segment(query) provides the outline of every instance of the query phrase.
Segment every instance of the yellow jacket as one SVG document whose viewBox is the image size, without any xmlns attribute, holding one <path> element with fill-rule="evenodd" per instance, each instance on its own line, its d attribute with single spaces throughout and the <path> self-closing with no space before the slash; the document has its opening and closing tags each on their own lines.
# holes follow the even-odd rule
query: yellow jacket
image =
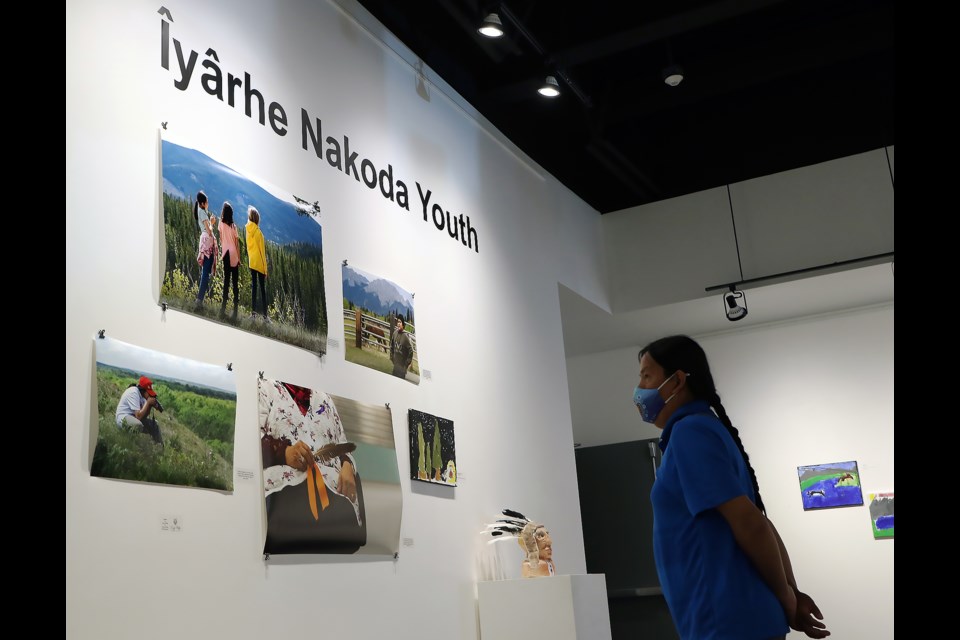
<svg viewBox="0 0 960 640">
<path fill-rule="evenodd" d="M 249 268 L 267 275 L 267 268 L 265 250 L 265 241 L 264 236 L 258 225 L 252 221 L 248 221 L 245 228 L 247 248 L 249 259 Z"/>
</svg>

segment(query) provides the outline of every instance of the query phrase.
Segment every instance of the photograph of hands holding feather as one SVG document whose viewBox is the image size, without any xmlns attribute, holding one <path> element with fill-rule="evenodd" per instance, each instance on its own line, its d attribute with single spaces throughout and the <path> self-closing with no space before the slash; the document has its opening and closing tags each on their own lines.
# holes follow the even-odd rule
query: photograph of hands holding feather
<svg viewBox="0 0 960 640">
<path fill-rule="evenodd" d="M 353 554 L 392 555 L 398 551 L 402 501 L 391 411 L 387 405 L 365 403 L 291 383 L 263 378 L 258 379 L 258 410 L 267 529 L 263 552 L 267 554 Z"/>
<path fill-rule="evenodd" d="M 267 510 L 268 528 L 264 553 L 353 553 L 366 542 L 366 528 L 362 490 L 356 462 L 353 455 L 357 445 L 348 441 L 342 423 L 331 398 L 326 394 L 286 382 L 260 379 L 258 383 L 258 422 L 260 429 L 264 487 Z"/>
</svg>

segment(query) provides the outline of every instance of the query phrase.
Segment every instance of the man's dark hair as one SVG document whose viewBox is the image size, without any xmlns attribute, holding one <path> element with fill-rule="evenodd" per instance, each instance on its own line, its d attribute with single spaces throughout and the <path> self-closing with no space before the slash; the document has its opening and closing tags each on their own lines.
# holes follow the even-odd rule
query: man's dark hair
<svg viewBox="0 0 960 640">
<path fill-rule="evenodd" d="M 666 376 L 681 370 L 687 373 L 687 385 L 695 398 L 708 402 L 734 441 L 740 452 L 749 473 L 755 495 L 755 503 L 759 510 L 766 515 L 765 506 L 761 497 L 757 478 L 741 439 L 737 428 L 733 425 L 722 404 L 704 350 L 695 340 L 685 335 L 675 335 L 656 340 L 644 347 L 638 354 L 638 361 L 646 353 L 662 367 Z"/>
</svg>

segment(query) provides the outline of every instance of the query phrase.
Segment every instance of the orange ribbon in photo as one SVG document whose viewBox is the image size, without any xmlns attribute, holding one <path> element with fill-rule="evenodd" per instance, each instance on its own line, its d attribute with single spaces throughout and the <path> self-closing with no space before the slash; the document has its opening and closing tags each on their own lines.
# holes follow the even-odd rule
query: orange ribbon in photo
<svg viewBox="0 0 960 640">
<path fill-rule="evenodd" d="M 318 465 L 313 464 L 308 467 L 307 471 L 308 495 L 311 512 L 315 520 L 318 520 L 319 516 L 317 505 L 317 493 L 319 493 L 320 505 L 320 510 L 325 510 L 329 505 L 329 499 L 324 481 Z"/>
</svg>

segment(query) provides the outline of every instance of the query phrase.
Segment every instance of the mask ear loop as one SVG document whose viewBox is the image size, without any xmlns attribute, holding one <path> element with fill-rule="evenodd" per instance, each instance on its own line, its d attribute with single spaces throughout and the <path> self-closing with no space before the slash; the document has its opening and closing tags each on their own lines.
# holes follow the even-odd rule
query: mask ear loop
<svg viewBox="0 0 960 640">
<path fill-rule="evenodd" d="M 669 398 L 664 401 L 664 406 L 668 403 L 679 393 L 679 389 L 673 393 Z M 684 371 L 683 374 L 684 372 L 685 377 L 683 381 L 681 381 L 685 383 L 685 378 L 690 376 L 691 374 L 688 373 Z M 674 373 L 671 377 L 677 373 L 681 371 L 679 369 L 678 371 Z"/>
</svg>

